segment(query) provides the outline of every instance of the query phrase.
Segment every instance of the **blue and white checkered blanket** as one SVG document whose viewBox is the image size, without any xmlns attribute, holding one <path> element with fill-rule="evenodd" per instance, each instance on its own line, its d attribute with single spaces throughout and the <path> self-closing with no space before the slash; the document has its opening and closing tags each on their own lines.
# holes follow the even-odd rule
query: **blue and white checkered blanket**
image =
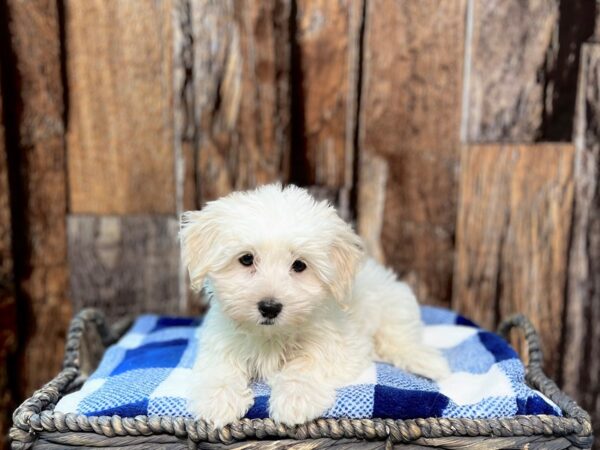
<svg viewBox="0 0 600 450">
<path fill-rule="evenodd" d="M 435 417 L 485 418 L 511 416 L 518 414 L 542 414 L 561 415 L 559 408 L 540 393 L 527 386 L 524 381 L 524 368 L 513 349 L 499 336 L 479 328 L 466 319 L 448 310 L 422 306 L 426 341 L 442 350 L 449 361 L 452 371 L 451 376 L 437 383 L 408 373 L 384 363 L 374 363 L 351 385 L 338 389 L 335 405 L 327 412 L 324 417 L 377 418 L 403 419 Z M 139 317 L 131 329 L 114 345 L 107 350 L 98 368 L 78 391 L 62 398 L 56 406 L 57 411 L 83 414 L 88 416 L 115 415 L 126 417 L 145 415 L 190 416 L 186 408 L 186 388 L 198 349 L 197 334 L 200 320 L 145 315 Z M 256 382 L 252 385 L 255 395 L 255 403 L 246 415 L 250 418 L 264 418 L 268 416 L 269 387 L 265 383 Z"/>
</svg>

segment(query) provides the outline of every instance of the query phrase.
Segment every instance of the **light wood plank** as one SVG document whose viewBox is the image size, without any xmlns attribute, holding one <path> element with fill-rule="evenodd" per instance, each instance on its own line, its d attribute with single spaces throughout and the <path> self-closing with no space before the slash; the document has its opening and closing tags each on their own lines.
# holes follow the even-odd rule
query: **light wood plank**
<svg viewBox="0 0 600 450">
<path fill-rule="evenodd" d="M 576 150 L 575 163 L 575 211 L 573 217 L 573 231 L 569 263 L 565 331 L 565 341 L 563 357 L 562 383 L 565 390 L 576 398 L 591 414 L 593 423 L 600 421 L 600 325 L 600 240 L 600 44 L 585 44 L 582 53 L 576 114 L 575 137 Z M 596 440 L 600 442 L 600 433 L 596 427 Z"/>
<path fill-rule="evenodd" d="M 360 201 L 369 199 L 360 194 L 372 180 L 362 168 L 369 166 L 364 159 L 378 157 L 388 175 L 385 191 L 381 240 L 387 262 L 412 284 L 421 301 L 449 305 L 451 295 L 457 178 L 464 37 L 465 2 L 461 0 L 436 1 L 410 0 L 399 2 L 388 0 L 367 1 L 365 25 L 364 68 L 359 139 L 360 151 L 358 224 L 363 214 L 372 214 L 371 204 Z"/>
<path fill-rule="evenodd" d="M 178 223 L 176 217 L 162 216 L 106 216 L 98 217 L 73 215 L 68 217 L 69 260 L 71 268 L 71 290 L 75 311 L 87 307 L 97 307 L 112 319 L 144 313 L 183 314 L 185 306 L 180 304 L 179 262 Z"/>
<path fill-rule="evenodd" d="M 192 19 L 194 47 L 194 94 L 195 116 L 198 123 L 197 135 L 196 172 L 199 205 L 235 190 L 243 189 L 277 180 L 286 181 L 288 176 L 290 146 L 289 127 L 290 120 L 289 93 L 289 27 L 291 8 L 291 0 L 277 0 L 273 2 L 245 2 L 238 0 L 228 0 L 217 2 L 201 0 L 192 3 Z"/>
<path fill-rule="evenodd" d="M 15 246 L 14 258 L 19 317 L 20 335 L 18 352 L 17 395 L 23 398 L 53 377 L 61 367 L 65 333 L 71 316 L 71 307 L 68 297 L 65 213 L 67 209 L 65 162 L 63 83 L 62 85 L 58 10 L 56 0 L 34 0 L 26 2 L 10 0 L 6 5 L 10 17 L 9 34 L 13 60 L 7 69 L 9 85 L 19 89 L 20 104 L 11 104 L 13 110 L 4 112 L 11 117 L 14 128 L 11 168 L 15 171 L 11 191 L 18 200 L 19 207 L 13 209 L 13 235 Z"/>
<path fill-rule="evenodd" d="M 552 45 L 558 31 L 559 2 L 552 0 L 469 0 L 469 8 L 467 33 L 468 39 L 465 58 L 465 92 L 463 122 L 463 139 L 468 142 L 518 141 L 531 142 L 541 135 L 545 97 L 553 94 L 545 92 L 547 58 L 552 52 Z"/>
<path fill-rule="evenodd" d="M 173 55 L 172 0 L 157 1 L 147 0 L 135 1 L 67 0 L 65 4 L 66 20 L 66 55 L 69 96 L 68 162 L 71 209 L 73 213 L 175 213 L 175 193 L 173 143 Z"/>
<path fill-rule="evenodd" d="M 574 148 L 571 144 L 490 145 L 466 146 L 463 152 L 458 224 L 453 306 L 484 326 L 494 329 L 499 319 L 514 313 L 523 313 L 530 318 L 541 334 L 545 356 L 546 367 L 552 376 L 558 373 L 560 360 L 565 288 L 574 185 L 573 176 Z"/>
</svg>

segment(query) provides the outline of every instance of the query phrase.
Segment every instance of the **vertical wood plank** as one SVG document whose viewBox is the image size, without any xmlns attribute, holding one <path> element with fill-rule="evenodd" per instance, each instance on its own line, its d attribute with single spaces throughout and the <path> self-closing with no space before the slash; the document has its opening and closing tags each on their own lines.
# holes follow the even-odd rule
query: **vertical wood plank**
<svg viewBox="0 0 600 450">
<path fill-rule="evenodd" d="M 366 253 L 381 263 L 385 263 L 385 258 L 381 238 L 385 213 L 385 203 L 386 187 L 388 180 L 388 165 L 385 159 L 363 151 L 360 159 L 361 163 L 358 182 L 360 187 L 358 194 L 357 204 L 360 212 L 357 217 L 357 230 L 363 240 Z"/>
<path fill-rule="evenodd" d="M 110 319 L 117 319 L 124 316 L 151 312 L 169 314 L 186 313 L 180 309 L 179 298 L 179 245 L 177 239 L 178 221 L 175 217 L 163 216 L 86 216 L 70 215 L 68 221 L 69 259 L 71 270 L 71 290 L 75 310 L 90 306 L 100 308 Z"/>
<path fill-rule="evenodd" d="M 467 313 L 482 325 L 494 329 L 499 318 L 518 312 L 528 316 L 540 332 L 544 348 L 546 368 L 552 376 L 558 373 L 561 349 L 561 336 L 574 185 L 573 177 L 574 147 L 566 144 L 496 145 L 466 146 L 463 153 L 457 239 L 457 249 L 454 291 L 454 304 L 462 313 Z"/>
<path fill-rule="evenodd" d="M 368 2 L 365 21 L 364 68 L 360 123 L 360 167 L 367 166 L 366 160 L 377 156 L 383 164 L 388 175 L 385 191 L 381 237 L 387 262 L 412 284 L 421 301 L 449 305 L 451 295 L 458 161 L 465 7 L 464 0 L 433 1 L 413 0 L 400 1 L 376 0 Z M 358 216 L 372 213 L 371 205 L 360 202 L 360 190 L 368 189 L 364 183 L 377 182 L 360 172 Z"/>
<path fill-rule="evenodd" d="M 468 40 L 466 49 L 465 90 L 463 121 L 463 139 L 469 142 L 516 141 L 531 142 L 540 136 L 544 110 L 545 70 L 553 39 L 557 39 L 559 10 L 559 2 L 554 0 L 533 0 L 524 2 L 519 0 L 469 0 Z"/>
<path fill-rule="evenodd" d="M 175 213 L 173 109 L 173 35 L 172 24 L 173 0 L 157 2 L 150 0 L 115 2 L 66 0 L 66 28 L 67 74 L 69 93 L 68 161 L 71 211 L 75 213 Z"/>
<path fill-rule="evenodd" d="M 195 210 L 201 208 L 197 185 L 198 130 L 195 103 L 194 80 L 194 70 L 195 48 L 192 9 L 192 0 L 175 0 L 173 16 L 173 40 L 174 48 L 173 71 L 174 93 L 174 147 L 175 169 L 175 206 L 177 217 L 187 210 Z M 191 314 L 200 314 L 203 310 L 205 305 L 189 287 L 187 273 L 184 267 L 180 264 L 179 273 L 179 284 L 180 302 L 179 309 L 183 312 Z"/>
<path fill-rule="evenodd" d="M 566 309 L 565 338 L 563 357 L 562 383 L 565 390 L 576 398 L 580 403 L 592 416 L 593 423 L 600 421 L 600 326 L 600 233 L 600 43 L 583 45 L 582 52 L 576 112 L 575 139 L 576 150 L 575 163 L 575 211 L 573 217 L 573 230 L 568 273 L 569 277 Z M 595 439 L 600 439 L 600 435 L 597 430 Z"/>
<path fill-rule="evenodd" d="M 61 77 L 61 57 L 57 3 L 53 0 L 34 0 L 27 2 L 8 0 L 7 5 L 10 43 L 14 60 L 9 68 L 8 83 L 19 93 L 13 96 L 19 103 L 4 112 L 15 126 L 13 148 L 9 149 L 10 166 L 15 170 L 15 184 L 11 183 L 11 194 L 16 196 L 18 207 L 13 209 L 15 249 L 14 257 L 16 284 L 20 329 L 19 354 L 18 393 L 22 399 L 55 375 L 61 366 L 65 334 L 71 315 L 71 307 L 67 294 L 67 262 L 65 218 L 67 207 L 65 160 L 63 85 Z"/>
<path fill-rule="evenodd" d="M 12 252 L 11 223 L 7 151 L 6 153 L 2 90 L 0 86 L 0 448 L 2 448 L 8 432 L 11 422 L 10 412 L 14 406 L 14 401 L 9 386 L 9 377 L 15 375 L 10 373 L 7 359 L 16 351 L 16 308 L 14 292 L 14 281 Z"/>
<path fill-rule="evenodd" d="M 174 91 L 174 142 L 176 185 L 176 212 L 180 215 L 183 211 L 198 209 L 200 206 L 198 202 L 196 184 L 196 165 L 198 133 L 195 111 L 194 78 L 194 39 L 191 0 L 176 0 L 174 4 L 173 27 L 174 55 L 173 69 Z"/>
<path fill-rule="evenodd" d="M 297 47 L 294 56 L 298 65 L 294 88 L 300 104 L 293 110 L 298 116 L 294 118 L 302 133 L 294 144 L 301 147 L 303 161 L 294 161 L 295 165 L 292 170 L 304 172 L 296 175 L 302 184 L 314 185 L 332 192 L 337 199 L 338 208 L 344 217 L 349 218 L 354 165 L 354 138 L 356 127 L 358 89 L 360 31 L 363 21 L 363 1 L 298 0 L 295 21 L 296 25 L 294 42 Z"/>
<path fill-rule="evenodd" d="M 218 2 L 199 0 L 192 3 L 194 43 L 194 78 L 195 112 L 198 123 L 198 142 L 196 175 L 200 204 L 237 189 L 242 189 L 277 180 L 287 181 L 290 154 L 289 117 L 289 27 L 291 7 L 291 0 L 277 0 L 273 2 L 243 2 L 239 0 L 229 0 Z"/>
</svg>

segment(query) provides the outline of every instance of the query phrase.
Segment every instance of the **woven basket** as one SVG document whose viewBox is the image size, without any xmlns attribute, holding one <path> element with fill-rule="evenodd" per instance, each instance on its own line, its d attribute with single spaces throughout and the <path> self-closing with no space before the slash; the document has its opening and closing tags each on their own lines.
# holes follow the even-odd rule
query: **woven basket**
<svg viewBox="0 0 600 450">
<path fill-rule="evenodd" d="M 158 417 L 138 416 L 134 418 L 108 417 L 87 417 L 82 415 L 53 412 L 54 406 L 61 397 L 78 389 L 98 364 L 106 347 L 116 341 L 128 328 L 132 321 L 124 321 L 109 327 L 101 313 L 91 308 L 79 313 L 72 321 L 68 335 L 63 369 L 56 377 L 23 403 L 13 414 L 14 424 L 10 431 L 12 449 L 54 449 L 74 447 L 116 449 L 131 449 L 166 448 L 170 449 L 223 448 L 223 444 L 231 444 L 227 448 L 315 448 L 334 447 L 391 448 L 395 446 L 406 448 L 490 449 L 513 448 L 590 449 L 593 438 L 590 416 L 558 388 L 554 382 L 546 377 L 541 368 L 542 357 L 538 337 L 531 323 L 523 316 L 514 316 L 501 324 L 499 331 L 504 337 L 514 326 L 524 331 L 528 350 L 527 382 L 550 398 L 562 409 L 564 417 L 544 415 L 529 415 L 492 419 L 435 418 L 407 420 L 369 419 L 321 419 L 299 426 L 289 427 L 276 423 L 270 419 L 258 420 L 243 419 L 218 430 L 204 422 L 180 417 Z"/>
</svg>

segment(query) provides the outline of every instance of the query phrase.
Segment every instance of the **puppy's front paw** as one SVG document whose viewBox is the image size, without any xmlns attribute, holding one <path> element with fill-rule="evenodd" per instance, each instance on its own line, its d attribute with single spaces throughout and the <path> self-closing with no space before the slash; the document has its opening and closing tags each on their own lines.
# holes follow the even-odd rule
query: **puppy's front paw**
<svg viewBox="0 0 600 450">
<path fill-rule="evenodd" d="M 215 384 L 217 385 L 200 387 L 191 393 L 188 409 L 195 419 L 202 419 L 212 423 L 216 427 L 221 427 L 237 420 L 244 416 L 252 405 L 254 401 L 252 390 L 247 387 L 244 389 L 237 389 L 226 384 Z"/>
<path fill-rule="evenodd" d="M 295 381 L 286 383 L 281 382 L 273 386 L 270 401 L 269 409 L 270 417 L 276 421 L 288 425 L 296 425 L 305 423 L 321 416 L 333 405 L 335 398 L 335 390 L 308 382 L 302 383 Z"/>
</svg>

